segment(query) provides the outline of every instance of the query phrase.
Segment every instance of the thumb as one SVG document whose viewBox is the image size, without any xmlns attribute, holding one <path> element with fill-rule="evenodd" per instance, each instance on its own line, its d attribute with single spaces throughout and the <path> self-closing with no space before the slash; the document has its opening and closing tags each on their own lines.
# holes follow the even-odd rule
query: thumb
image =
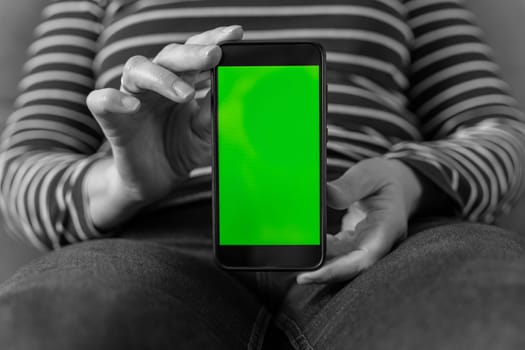
<svg viewBox="0 0 525 350">
<path fill-rule="evenodd" d="M 331 208 L 338 209 L 346 209 L 350 207 L 352 203 L 363 199 L 379 190 L 385 184 L 381 172 L 385 170 L 375 165 L 376 159 L 369 159 L 360 162 L 348 169 L 342 176 L 331 182 L 327 183 L 327 203 Z"/>
</svg>

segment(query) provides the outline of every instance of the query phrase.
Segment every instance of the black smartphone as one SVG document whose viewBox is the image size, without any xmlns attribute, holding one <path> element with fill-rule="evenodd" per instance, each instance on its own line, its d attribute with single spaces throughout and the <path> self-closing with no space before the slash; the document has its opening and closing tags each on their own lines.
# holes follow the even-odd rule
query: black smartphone
<svg viewBox="0 0 525 350">
<path fill-rule="evenodd" d="M 306 270 L 318 268 L 324 261 L 326 216 L 325 201 L 326 167 L 325 74 L 325 52 L 320 44 L 308 42 L 244 42 L 222 44 L 222 58 L 212 73 L 213 129 L 213 207 L 214 251 L 216 260 L 222 267 L 232 269 L 281 270 Z"/>
</svg>

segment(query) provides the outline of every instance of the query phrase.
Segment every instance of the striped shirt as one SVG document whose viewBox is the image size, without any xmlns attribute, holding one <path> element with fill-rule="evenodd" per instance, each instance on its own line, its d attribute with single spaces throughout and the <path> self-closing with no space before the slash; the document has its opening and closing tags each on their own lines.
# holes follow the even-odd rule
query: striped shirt
<svg viewBox="0 0 525 350">
<path fill-rule="evenodd" d="M 491 60 L 492 54 L 470 12 L 457 0 L 113 0 L 56 0 L 43 9 L 41 24 L 35 28 L 35 40 L 28 48 L 29 58 L 24 66 L 24 76 L 19 85 L 20 92 L 2 138 L 0 183 L 1 207 L 12 230 L 39 248 L 52 248 L 101 236 L 89 217 L 83 184 L 88 168 L 110 154 L 100 128 L 86 107 L 86 95 L 95 88 L 119 87 L 123 65 L 129 57 L 136 55 L 152 57 L 166 44 L 183 41 L 191 35 L 220 25 L 241 24 L 245 29 L 245 39 L 283 40 L 306 39 L 322 42 L 327 51 L 328 115 L 328 173 L 331 180 L 360 160 L 376 156 L 399 159 L 430 180 L 452 199 L 459 215 L 468 220 L 490 222 L 498 215 L 508 210 L 521 194 L 525 155 L 525 128 L 522 114 L 506 83 L 500 79 L 498 66 Z M 210 167 L 193 170 L 190 178 L 159 205 L 178 205 L 211 197 Z"/>
</svg>

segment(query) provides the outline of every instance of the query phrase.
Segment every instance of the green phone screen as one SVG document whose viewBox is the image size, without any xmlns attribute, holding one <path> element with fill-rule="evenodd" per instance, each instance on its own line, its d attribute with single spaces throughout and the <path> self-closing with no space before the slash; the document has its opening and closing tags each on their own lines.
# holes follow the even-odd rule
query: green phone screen
<svg viewBox="0 0 525 350">
<path fill-rule="evenodd" d="M 217 161 L 218 169 L 219 245 L 320 245 L 321 196 L 320 105 L 320 84 L 319 65 L 302 65 L 298 66 L 219 66 L 217 73 Z"/>
</svg>

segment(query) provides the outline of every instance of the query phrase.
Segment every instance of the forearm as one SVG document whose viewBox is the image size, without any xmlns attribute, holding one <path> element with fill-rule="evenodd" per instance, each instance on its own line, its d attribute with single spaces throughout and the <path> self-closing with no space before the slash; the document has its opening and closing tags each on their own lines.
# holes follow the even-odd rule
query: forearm
<svg viewBox="0 0 525 350">
<path fill-rule="evenodd" d="M 517 121 L 504 120 L 500 118 L 484 121 L 464 129 L 445 140 L 418 143 L 414 142 L 404 142 L 395 146 L 385 157 L 398 159 L 413 168 L 430 180 L 447 199 L 445 207 L 449 212 L 453 209 L 457 215 L 473 221 L 491 222 L 499 215 L 510 207 L 520 195 L 523 189 L 519 181 L 524 168 L 523 160 L 525 156 L 525 124 Z M 438 202 L 443 200 L 430 198 L 431 201 Z"/>
<path fill-rule="evenodd" d="M 509 208 L 522 191 L 519 182 L 524 166 L 525 125 L 522 121 L 522 113 L 509 93 L 507 84 L 499 77 L 497 65 L 486 52 L 491 51 L 482 39 L 481 31 L 460 0 L 436 0 L 431 2 L 405 1 L 408 22 L 414 34 L 414 39 L 411 52 L 410 87 L 408 91 L 411 109 L 418 118 L 424 141 L 400 142 L 392 147 L 386 157 L 399 159 L 432 182 L 442 196 L 435 199 L 425 194 L 430 200 L 439 205 L 444 195 L 447 201 L 440 207 L 472 221 L 493 222 L 496 217 Z M 440 17 L 439 11 L 448 11 L 458 15 L 456 19 Z"/>
</svg>

